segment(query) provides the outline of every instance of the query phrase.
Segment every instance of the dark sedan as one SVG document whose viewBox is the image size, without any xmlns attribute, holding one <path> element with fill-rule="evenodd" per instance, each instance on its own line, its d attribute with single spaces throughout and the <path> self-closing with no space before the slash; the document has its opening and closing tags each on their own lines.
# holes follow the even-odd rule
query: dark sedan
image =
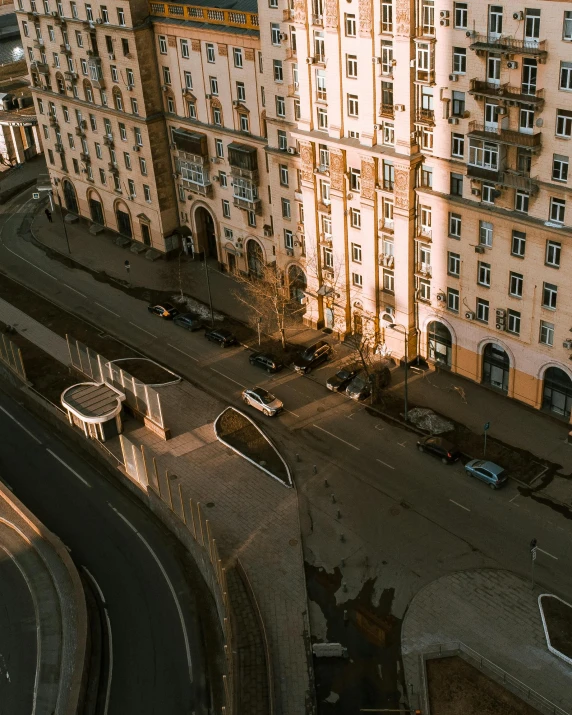
<svg viewBox="0 0 572 715">
<path fill-rule="evenodd" d="M 203 322 L 201 318 L 198 314 L 189 312 L 182 314 L 176 316 L 173 321 L 175 325 L 179 326 L 191 331 L 195 331 L 201 329 L 203 326 Z"/>
<path fill-rule="evenodd" d="M 350 398 L 358 401 L 365 399 L 371 395 L 371 382 L 366 377 L 358 375 L 350 382 L 346 389 L 346 393 Z"/>
<path fill-rule="evenodd" d="M 419 452 L 426 452 L 434 455 L 441 459 L 444 464 L 451 464 L 459 460 L 461 456 L 459 449 L 452 443 L 442 437 L 434 436 L 428 436 L 419 440 L 417 444 Z"/>
<path fill-rule="evenodd" d="M 165 303 L 154 305 L 149 305 L 148 310 L 149 312 L 162 318 L 167 320 L 171 320 L 175 317 L 179 315 L 179 311 L 171 304 L 166 302 Z"/>
<path fill-rule="evenodd" d="M 342 392 L 357 375 L 357 370 L 340 369 L 335 375 L 327 379 L 326 386 L 329 390 Z"/>
<path fill-rule="evenodd" d="M 284 366 L 275 356 L 269 353 L 254 353 L 249 356 L 250 364 L 261 368 L 265 370 L 269 373 L 275 373 L 281 370 Z"/>
<path fill-rule="evenodd" d="M 205 338 L 210 341 L 215 342 L 219 344 L 221 348 L 223 348 L 237 344 L 237 340 L 233 333 L 225 329 L 213 329 L 205 332 Z"/>
</svg>

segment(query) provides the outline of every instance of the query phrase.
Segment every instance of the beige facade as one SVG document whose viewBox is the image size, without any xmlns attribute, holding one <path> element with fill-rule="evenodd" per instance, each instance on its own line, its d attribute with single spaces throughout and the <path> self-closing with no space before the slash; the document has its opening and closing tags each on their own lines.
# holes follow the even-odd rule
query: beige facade
<svg viewBox="0 0 572 715">
<path fill-rule="evenodd" d="M 346 335 L 358 332 L 400 357 L 406 330 L 409 350 L 473 380 L 487 384 L 530 405 L 569 417 L 572 400 L 572 321 L 568 150 L 572 136 L 572 19 L 567 4 L 553 0 L 530 0 L 525 7 L 439 0 L 361 0 L 344 3 L 333 0 L 269 0 L 262 5 L 246 0 L 226 11 L 207 1 L 198 5 L 132 2 L 121 8 L 60 2 L 54 8 L 38 3 L 19 12 L 26 50 L 30 56 L 44 141 L 57 190 L 82 213 L 165 253 L 184 244 L 218 259 L 227 269 L 255 272 L 260 263 L 276 263 L 285 276 L 285 289 L 306 302 L 306 322 Z"/>
</svg>

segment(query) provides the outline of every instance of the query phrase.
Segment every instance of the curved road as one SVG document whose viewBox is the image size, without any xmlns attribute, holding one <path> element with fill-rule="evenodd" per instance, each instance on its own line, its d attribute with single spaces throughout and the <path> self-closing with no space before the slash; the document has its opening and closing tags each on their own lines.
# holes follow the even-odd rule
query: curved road
<svg viewBox="0 0 572 715">
<path fill-rule="evenodd" d="M 186 715 L 206 712 L 208 700 L 203 663 L 201 627 L 205 628 L 204 615 L 200 625 L 195 598 L 189 584 L 189 576 L 178 557 L 179 546 L 132 497 L 117 489 L 98 469 L 53 436 L 46 427 L 0 391 L 0 432 L 3 446 L 0 452 L 0 477 L 35 515 L 67 545 L 77 566 L 84 566 L 95 580 L 106 603 L 112 644 L 112 662 L 107 711 L 111 715 Z"/>
</svg>

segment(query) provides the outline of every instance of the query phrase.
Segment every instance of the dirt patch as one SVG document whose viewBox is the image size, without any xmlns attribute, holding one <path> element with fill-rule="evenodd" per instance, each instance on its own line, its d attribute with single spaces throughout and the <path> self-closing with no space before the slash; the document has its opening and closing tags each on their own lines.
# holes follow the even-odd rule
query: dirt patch
<svg viewBox="0 0 572 715">
<path fill-rule="evenodd" d="M 257 464 L 269 471 L 285 484 L 290 486 L 290 478 L 282 461 L 271 444 L 247 418 L 233 408 L 229 408 L 218 418 L 215 424 L 216 431 L 223 441 Z"/>
<path fill-rule="evenodd" d="M 119 361 L 115 364 L 130 375 L 141 382 L 148 385 L 159 385 L 165 383 L 171 383 L 179 377 L 151 360 L 145 358 L 141 359 L 134 358 Z"/>
<path fill-rule="evenodd" d="M 426 660 L 427 681 L 431 713 L 435 715 L 514 715 L 539 715 L 539 711 L 500 685 L 458 656 Z"/>
<path fill-rule="evenodd" d="M 543 611 L 550 640 L 551 646 L 567 657 L 572 659 L 572 608 L 561 600 L 553 596 L 543 596 L 541 599 L 541 607 Z"/>
</svg>

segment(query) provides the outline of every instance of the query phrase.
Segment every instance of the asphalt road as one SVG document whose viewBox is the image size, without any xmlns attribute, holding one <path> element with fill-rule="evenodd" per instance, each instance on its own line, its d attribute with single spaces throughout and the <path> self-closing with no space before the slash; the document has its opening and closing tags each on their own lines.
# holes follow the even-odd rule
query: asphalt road
<svg viewBox="0 0 572 715">
<path fill-rule="evenodd" d="M 112 648 L 111 667 L 107 669 L 105 689 L 109 689 L 108 715 L 173 715 L 205 712 L 205 678 L 199 619 L 193 589 L 177 554 L 179 549 L 155 522 L 144 507 L 120 491 L 91 464 L 54 437 L 42 424 L 0 392 L 0 428 L 2 447 L 0 454 L 0 476 L 31 511 L 66 544 L 76 565 L 87 569 L 107 607 Z"/>
</svg>

